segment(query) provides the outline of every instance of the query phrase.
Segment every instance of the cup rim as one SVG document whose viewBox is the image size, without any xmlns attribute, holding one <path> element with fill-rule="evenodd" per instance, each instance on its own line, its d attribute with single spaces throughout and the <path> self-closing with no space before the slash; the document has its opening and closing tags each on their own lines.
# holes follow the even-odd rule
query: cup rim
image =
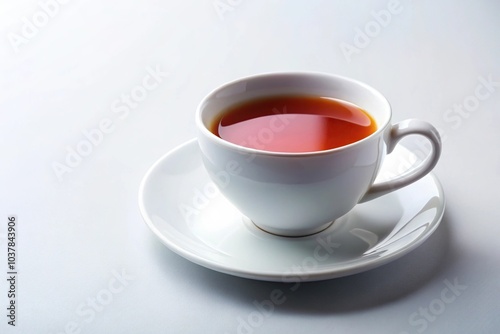
<svg viewBox="0 0 500 334">
<path fill-rule="evenodd" d="M 242 77 L 225 83 L 217 87 L 204 96 L 198 105 L 196 110 L 195 121 L 198 130 L 208 139 L 213 141 L 218 144 L 245 154 L 249 154 L 282 157 L 302 157 L 327 155 L 336 152 L 341 152 L 371 140 L 375 137 L 379 136 L 385 129 L 392 119 L 392 109 L 390 103 L 384 95 L 370 85 L 355 79 L 340 75 L 321 72 L 299 71 L 284 71 L 282 72 L 265 72 Z M 364 138 L 349 144 L 327 150 L 323 150 L 303 152 L 289 152 L 269 151 L 247 147 L 230 142 L 219 137 L 210 131 L 205 125 L 202 119 L 203 107 L 209 99 L 221 91 L 228 87 L 242 82 L 259 78 L 272 77 L 276 76 L 306 76 L 332 78 L 349 82 L 362 87 L 381 100 L 386 106 L 389 114 L 387 120 L 384 124 L 377 124 L 377 130 Z"/>
</svg>

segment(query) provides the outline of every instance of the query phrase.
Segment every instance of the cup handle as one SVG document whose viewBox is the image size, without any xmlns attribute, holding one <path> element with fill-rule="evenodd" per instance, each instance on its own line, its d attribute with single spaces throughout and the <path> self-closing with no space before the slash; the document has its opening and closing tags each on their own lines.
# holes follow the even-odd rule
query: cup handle
<svg viewBox="0 0 500 334">
<path fill-rule="evenodd" d="M 359 202 L 360 203 L 368 201 L 408 185 L 418 180 L 430 172 L 434 167 L 438 161 L 440 156 L 442 147 L 440 135 L 434 126 L 424 121 L 415 119 L 410 119 L 398 123 L 392 126 L 387 143 L 387 154 L 391 153 L 399 141 L 404 137 L 410 135 L 420 135 L 426 137 L 432 145 L 432 150 L 426 158 L 421 164 L 399 176 L 391 180 L 373 184 Z"/>
</svg>

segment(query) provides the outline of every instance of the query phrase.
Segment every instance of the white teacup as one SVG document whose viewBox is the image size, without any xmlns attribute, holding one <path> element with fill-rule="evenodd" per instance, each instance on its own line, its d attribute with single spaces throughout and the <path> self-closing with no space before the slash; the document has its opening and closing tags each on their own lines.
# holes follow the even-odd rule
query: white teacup
<svg viewBox="0 0 500 334">
<path fill-rule="evenodd" d="M 439 159 L 441 148 L 440 136 L 435 128 L 427 122 L 413 119 L 391 125 L 391 106 L 383 95 L 366 84 L 340 76 L 315 73 L 275 73 L 252 76 L 231 82 L 216 89 L 207 95 L 198 106 L 196 117 L 199 144 L 205 168 L 223 195 L 260 228 L 271 233 L 284 236 L 303 236 L 318 232 L 329 226 L 333 221 L 349 212 L 356 204 L 381 196 L 416 181 L 431 171 Z M 363 139 L 348 145 L 328 150 L 303 153 L 279 153 L 243 147 L 222 139 L 209 130 L 210 125 L 219 114 L 235 104 L 261 97 L 288 94 L 324 96 L 351 102 L 368 112 L 377 123 L 377 130 Z M 390 181 L 373 184 L 385 155 L 391 152 L 402 137 L 415 134 L 426 137 L 432 145 L 432 150 L 422 164 Z"/>
</svg>

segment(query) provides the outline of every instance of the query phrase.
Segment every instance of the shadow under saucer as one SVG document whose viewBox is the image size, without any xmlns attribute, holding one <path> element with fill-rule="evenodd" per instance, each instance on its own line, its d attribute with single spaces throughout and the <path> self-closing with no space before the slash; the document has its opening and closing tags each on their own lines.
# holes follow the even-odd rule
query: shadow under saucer
<svg viewBox="0 0 500 334">
<path fill-rule="evenodd" d="M 404 297 L 417 291 L 424 286 L 448 266 L 453 264 L 456 259 L 450 247 L 450 234 L 446 212 L 442 221 L 435 232 L 420 246 L 410 253 L 392 262 L 371 270 L 353 275 L 315 282 L 299 282 L 285 283 L 261 281 L 242 278 L 221 273 L 207 269 L 184 260 L 167 249 L 159 242 L 155 240 L 152 244 L 154 255 L 158 257 L 160 263 L 169 263 L 165 270 L 171 271 L 172 266 L 176 266 L 176 273 L 181 276 L 188 275 L 194 289 L 208 289 L 219 295 L 223 295 L 237 303 L 248 304 L 270 300 L 279 293 L 281 303 L 275 307 L 274 312 L 324 314 L 349 312 L 376 307 Z"/>
</svg>

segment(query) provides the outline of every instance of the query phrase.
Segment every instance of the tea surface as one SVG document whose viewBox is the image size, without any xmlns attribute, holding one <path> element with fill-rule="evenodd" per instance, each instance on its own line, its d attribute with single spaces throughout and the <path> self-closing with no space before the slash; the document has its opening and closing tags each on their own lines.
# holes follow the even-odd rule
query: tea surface
<svg viewBox="0 0 500 334">
<path fill-rule="evenodd" d="M 360 140 L 375 132 L 377 128 L 374 120 L 367 112 L 351 103 L 333 98 L 310 96 L 284 95 L 282 96 L 274 96 L 252 100 L 231 107 L 223 112 L 219 118 L 214 121 L 210 129 L 215 134 L 226 141 L 246 147 L 275 152 L 309 152 L 326 150 L 343 146 Z"/>
</svg>

